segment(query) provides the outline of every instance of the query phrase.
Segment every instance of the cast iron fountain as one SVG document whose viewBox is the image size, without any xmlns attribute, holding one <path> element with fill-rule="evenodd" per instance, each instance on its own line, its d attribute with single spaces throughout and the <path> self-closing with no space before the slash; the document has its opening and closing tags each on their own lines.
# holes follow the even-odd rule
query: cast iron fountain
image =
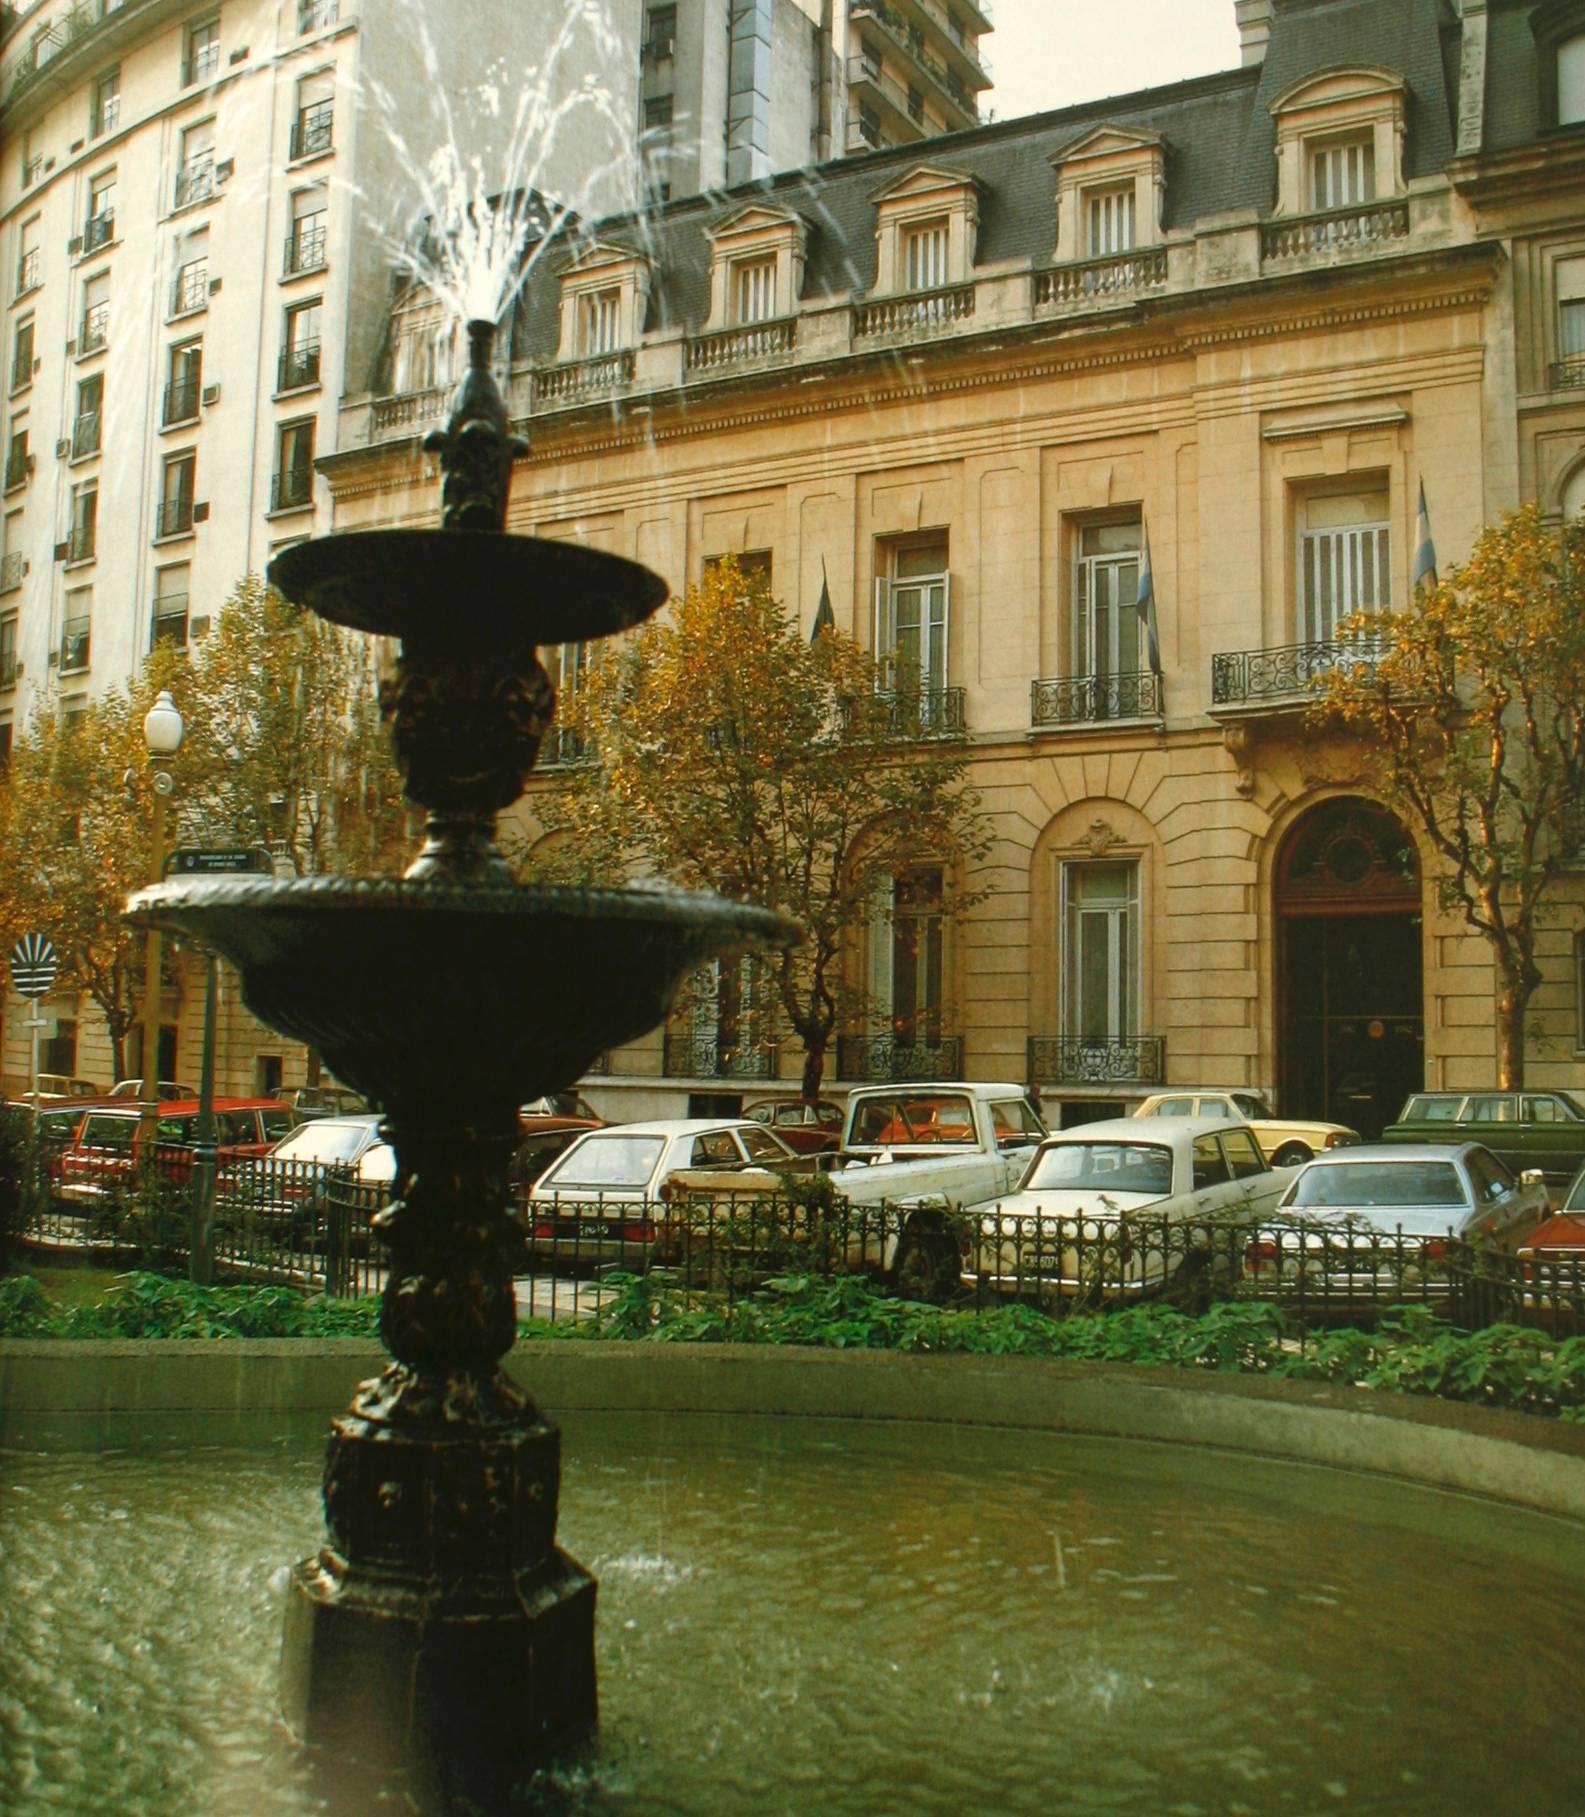
<svg viewBox="0 0 1585 1817">
<path fill-rule="evenodd" d="M 667 596 L 658 576 L 623 558 L 503 532 L 515 439 L 489 365 L 493 324 L 469 323 L 470 362 L 445 429 L 428 438 L 443 470 L 442 528 L 342 534 L 293 547 L 272 564 L 269 577 L 287 597 L 340 624 L 401 638 L 397 675 L 383 699 L 408 797 L 428 811 L 425 846 L 403 878 L 171 881 L 136 895 L 128 919 L 182 933 L 237 965 L 247 1006 L 274 1027 L 317 1048 L 335 1073 L 382 1105 L 398 1165 L 392 1202 L 376 1221 L 390 1252 L 380 1327 L 393 1361 L 333 1424 L 324 1477 L 326 1544 L 293 1572 L 283 1658 L 283 1705 L 294 1732 L 358 1774 L 400 1770 L 420 1803 L 501 1805 L 532 1767 L 595 1723 L 594 1580 L 556 1546 L 560 1433 L 499 1368 L 516 1335 L 513 1266 L 520 1246 L 507 1191 L 520 1102 L 576 1080 L 598 1053 L 657 1024 L 682 978 L 711 955 L 797 935 L 779 916 L 753 906 L 663 889 L 581 890 L 516 884 L 495 843 L 496 815 L 520 796 L 554 711 L 554 694 L 536 647 L 609 635 L 645 619 Z"/>
</svg>

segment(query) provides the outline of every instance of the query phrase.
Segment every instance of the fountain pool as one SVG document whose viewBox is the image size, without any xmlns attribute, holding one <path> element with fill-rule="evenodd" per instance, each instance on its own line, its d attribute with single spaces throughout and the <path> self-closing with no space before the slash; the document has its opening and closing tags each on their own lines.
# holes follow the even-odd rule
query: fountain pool
<svg viewBox="0 0 1585 1817">
<path fill-rule="evenodd" d="M 1354 1473 L 1140 1441 L 857 1420 L 577 1412 L 564 1415 L 563 1533 L 598 1574 L 603 1693 L 598 1753 L 540 1777 L 525 1808 L 573 1814 L 848 1813 L 1232 1813 L 1565 1811 L 1585 1807 L 1585 1768 L 1570 1725 L 1549 1720 L 1576 1677 L 1585 1613 L 1585 1553 L 1577 1525 L 1476 1499 Z M 81 1812 L 291 1817 L 328 1808 L 312 1757 L 290 1745 L 274 1714 L 286 1542 L 318 1534 L 323 1417 L 280 1417 L 257 1445 L 195 1445 L 193 1421 L 122 1415 L 107 1448 L 0 1452 L 0 1807 L 11 1817 Z"/>
</svg>

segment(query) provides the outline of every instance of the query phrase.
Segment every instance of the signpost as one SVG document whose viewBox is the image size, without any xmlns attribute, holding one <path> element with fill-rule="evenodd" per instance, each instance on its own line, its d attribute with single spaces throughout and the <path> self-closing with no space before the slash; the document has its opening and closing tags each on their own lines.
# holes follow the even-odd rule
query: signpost
<svg viewBox="0 0 1585 1817">
<path fill-rule="evenodd" d="M 23 936 L 12 949 L 10 956 L 10 970 L 13 987 L 21 997 L 31 1000 L 31 1014 L 27 1025 L 31 1033 L 31 1071 L 33 1104 L 36 1118 L 39 1107 L 39 1031 L 46 1025 L 39 1011 L 38 1000 L 49 994 L 54 984 L 59 964 L 58 953 L 46 935 L 32 933 Z"/>
<path fill-rule="evenodd" d="M 273 861 L 267 849 L 261 846 L 216 849 L 185 847 L 177 848 L 171 853 L 166 865 L 166 874 L 182 876 L 199 875 L 273 874 Z"/>
</svg>

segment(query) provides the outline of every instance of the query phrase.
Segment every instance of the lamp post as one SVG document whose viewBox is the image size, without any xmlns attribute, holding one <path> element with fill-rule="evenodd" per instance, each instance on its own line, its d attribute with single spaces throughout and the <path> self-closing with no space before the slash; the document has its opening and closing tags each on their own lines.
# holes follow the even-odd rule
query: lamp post
<svg viewBox="0 0 1585 1817">
<path fill-rule="evenodd" d="M 159 765 L 179 751 L 184 731 L 183 721 L 168 690 L 161 690 L 145 717 L 142 730 L 153 769 L 154 802 L 151 835 L 153 883 L 162 881 L 165 859 L 166 803 L 175 786 L 170 773 Z M 161 933 L 151 925 L 146 937 L 144 998 L 141 1035 L 141 1145 L 145 1164 L 153 1165 L 158 1116 L 158 1042 L 161 988 Z"/>
</svg>

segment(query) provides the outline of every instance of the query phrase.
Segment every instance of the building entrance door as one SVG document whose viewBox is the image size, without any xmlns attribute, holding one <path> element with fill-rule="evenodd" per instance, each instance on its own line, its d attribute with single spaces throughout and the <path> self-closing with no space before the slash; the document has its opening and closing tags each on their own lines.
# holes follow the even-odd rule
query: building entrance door
<svg viewBox="0 0 1585 1817">
<path fill-rule="evenodd" d="M 1293 829 L 1279 859 L 1276 888 L 1279 999 L 1278 1070 L 1282 1107 L 1290 1114 L 1326 1118 L 1353 1126 L 1368 1140 L 1376 1138 L 1409 1093 L 1424 1087 L 1423 936 L 1419 871 L 1415 848 L 1397 819 L 1375 804 L 1350 796 L 1318 807 Z"/>
</svg>

